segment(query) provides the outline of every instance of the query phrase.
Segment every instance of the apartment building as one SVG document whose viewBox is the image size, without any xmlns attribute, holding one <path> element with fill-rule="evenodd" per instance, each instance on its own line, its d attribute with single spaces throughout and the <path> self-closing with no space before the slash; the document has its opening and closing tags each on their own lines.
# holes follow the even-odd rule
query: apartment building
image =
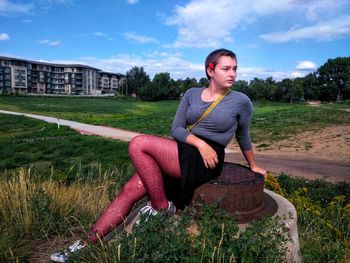
<svg viewBox="0 0 350 263">
<path fill-rule="evenodd" d="M 126 84 L 126 80 L 125 76 L 124 78 L 119 77 L 117 74 L 109 72 L 102 72 L 102 71 L 98 73 L 100 74 L 99 81 L 99 90 L 103 91 L 102 92 L 102 94 L 107 93 L 111 93 L 115 94 L 118 90 L 122 93 L 123 91 L 121 87 L 124 87 Z"/>
<path fill-rule="evenodd" d="M 105 72 L 99 69 L 85 65 L 75 64 L 58 64 L 7 57 L 0 56 L 0 93 L 21 93 L 44 94 L 80 95 L 91 95 L 114 94 L 118 91 L 121 92 L 126 84 L 126 79 L 125 75 L 119 73 Z"/>
</svg>

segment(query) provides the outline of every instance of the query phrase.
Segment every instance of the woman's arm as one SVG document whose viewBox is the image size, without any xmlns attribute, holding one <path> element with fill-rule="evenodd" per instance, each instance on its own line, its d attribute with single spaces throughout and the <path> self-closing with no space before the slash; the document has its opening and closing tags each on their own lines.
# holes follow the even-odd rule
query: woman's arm
<svg viewBox="0 0 350 263">
<path fill-rule="evenodd" d="M 173 121 L 171 129 L 171 136 L 175 139 L 179 141 L 186 142 L 186 138 L 190 135 L 190 133 L 186 128 L 187 124 L 186 121 L 186 113 L 189 107 L 189 99 L 190 93 L 189 95 L 190 90 L 186 91 L 181 100 L 178 108 Z"/>
<path fill-rule="evenodd" d="M 267 176 L 267 174 L 266 170 L 258 166 L 257 165 L 255 160 L 255 156 L 253 150 L 254 149 L 249 149 L 251 150 L 243 151 L 242 152 L 249 166 L 252 171 L 263 175 L 266 179 Z"/>
<path fill-rule="evenodd" d="M 250 121 L 251 123 L 253 109 L 250 101 L 248 98 L 242 103 L 242 107 L 238 122 L 236 134 L 236 138 L 240 146 L 242 152 L 249 166 L 252 171 L 261 174 L 266 178 L 267 174 L 266 170 L 256 165 L 255 157 L 252 146 L 249 131 Z"/>
</svg>

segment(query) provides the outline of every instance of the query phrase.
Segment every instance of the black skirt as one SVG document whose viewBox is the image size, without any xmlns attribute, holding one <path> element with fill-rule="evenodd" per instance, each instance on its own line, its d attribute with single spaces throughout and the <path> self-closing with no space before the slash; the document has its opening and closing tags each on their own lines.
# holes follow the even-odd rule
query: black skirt
<svg viewBox="0 0 350 263">
<path fill-rule="evenodd" d="M 222 170 L 225 154 L 224 150 L 225 146 L 202 137 L 197 136 L 208 143 L 216 152 L 218 156 L 218 163 L 213 169 L 205 167 L 203 160 L 197 148 L 189 144 L 178 141 L 177 140 L 179 163 L 180 161 L 181 178 L 172 178 L 167 176 L 164 178 L 164 182 L 167 198 L 175 204 L 178 209 L 183 209 L 185 205 L 189 204 L 193 196 L 195 189 L 201 185 L 210 181 L 220 175 Z"/>
</svg>

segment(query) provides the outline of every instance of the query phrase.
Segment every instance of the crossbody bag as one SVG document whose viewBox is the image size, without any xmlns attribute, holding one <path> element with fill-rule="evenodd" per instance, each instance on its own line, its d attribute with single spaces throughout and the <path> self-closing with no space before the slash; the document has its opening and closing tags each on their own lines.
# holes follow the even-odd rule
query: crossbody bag
<svg viewBox="0 0 350 263">
<path fill-rule="evenodd" d="M 226 95 L 230 93 L 231 90 L 229 88 L 227 91 L 214 101 L 200 117 L 194 124 L 187 126 L 187 129 L 190 131 L 201 121 L 213 110 L 216 106 Z"/>
</svg>

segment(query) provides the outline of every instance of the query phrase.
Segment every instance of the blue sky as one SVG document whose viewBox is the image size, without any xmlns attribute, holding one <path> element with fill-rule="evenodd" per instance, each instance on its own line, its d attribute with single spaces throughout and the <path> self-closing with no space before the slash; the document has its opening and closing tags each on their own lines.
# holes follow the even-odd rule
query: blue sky
<svg viewBox="0 0 350 263">
<path fill-rule="evenodd" d="M 238 55 L 238 79 L 250 80 L 256 77 L 264 79 L 271 76 L 276 80 L 299 77 L 314 71 L 329 59 L 341 56 L 350 56 L 350 0 L 342 0 L 194 0 L 101 0 L 97 1 L 87 0 L 0 0 L 0 55 L 59 63 L 78 63 L 92 66 L 108 71 L 123 73 L 135 66 L 143 66 L 151 78 L 158 72 L 169 72 L 173 79 L 192 77 L 200 78 L 205 77 L 203 62 L 207 54 L 214 49 L 222 47 L 233 50 Z"/>
</svg>

